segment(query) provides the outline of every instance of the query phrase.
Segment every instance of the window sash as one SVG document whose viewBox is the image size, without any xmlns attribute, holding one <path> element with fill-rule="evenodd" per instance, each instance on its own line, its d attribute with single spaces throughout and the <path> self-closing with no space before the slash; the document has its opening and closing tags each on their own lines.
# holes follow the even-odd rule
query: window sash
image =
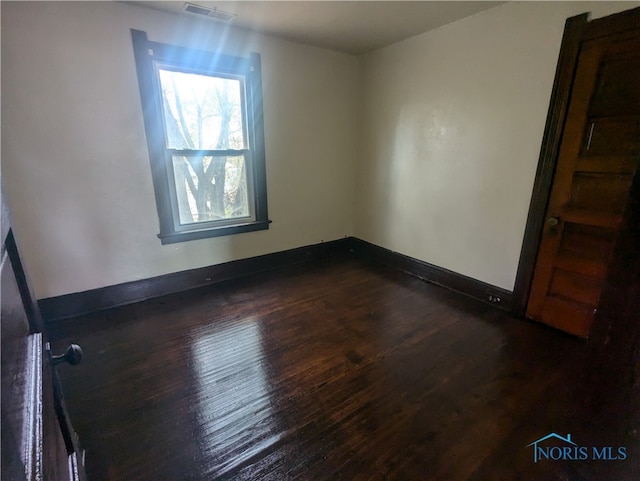
<svg viewBox="0 0 640 481">
<path fill-rule="evenodd" d="M 166 149 L 172 149 L 169 146 L 168 133 L 166 127 L 166 117 L 168 114 L 165 110 L 162 100 L 163 98 L 162 87 L 159 70 L 164 70 L 181 73 L 199 75 L 209 77 L 233 80 L 238 80 L 240 83 L 240 110 L 242 129 L 242 136 L 245 149 L 252 149 L 251 138 L 249 134 L 248 122 L 250 117 L 247 103 L 247 89 L 246 84 L 248 80 L 247 74 L 241 73 L 232 73 L 226 72 L 217 68 L 211 68 L 205 69 L 173 64 L 168 64 L 161 60 L 154 60 L 154 81 L 156 90 L 156 94 L 161 98 L 156 99 L 160 104 L 160 110 L 165 142 L 164 144 Z"/>
<path fill-rule="evenodd" d="M 255 207 L 255 188 L 253 172 L 254 171 L 253 158 L 249 150 L 235 151 L 187 151 L 183 150 L 167 149 L 165 156 L 165 163 L 168 174 L 169 193 L 173 207 L 171 211 L 173 224 L 173 228 L 176 233 L 196 231 L 209 230 L 221 227 L 255 223 L 257 219 Z M 174 170 L 173 161 L 173 156 L 200 156 L 202 152 L 217 152 L 223 154 L 206 154 L 201 156 L 221 157 L 243 157 L 244 162 L 249 214 L 246 216 L 241 216 L 224 219 L 219 219 L 208 221 L 197 221 L 190 223 L 181 223 L 180 216 L 178 197 L 175 184 L 176 175 Z M 189 154 L 186 152 L 192 152 L 195 154 Z"/>
</svg>

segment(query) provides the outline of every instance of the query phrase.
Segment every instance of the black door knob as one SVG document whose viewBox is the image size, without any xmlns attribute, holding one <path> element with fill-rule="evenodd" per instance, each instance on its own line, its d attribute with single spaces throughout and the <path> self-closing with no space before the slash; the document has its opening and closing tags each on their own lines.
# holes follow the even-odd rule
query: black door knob
<svg viewBox="0 0 640 481">
<path fill-rule="evenodd" d="M 83 352 L 80 346 L 75 344 L 71 344 L 63 355 L 56 356 L 52 356 L 52 362 L 54 366 L 62 362 L 66 362 L 72 365 L 77 365 L 82 361 Z"/>
</svg>

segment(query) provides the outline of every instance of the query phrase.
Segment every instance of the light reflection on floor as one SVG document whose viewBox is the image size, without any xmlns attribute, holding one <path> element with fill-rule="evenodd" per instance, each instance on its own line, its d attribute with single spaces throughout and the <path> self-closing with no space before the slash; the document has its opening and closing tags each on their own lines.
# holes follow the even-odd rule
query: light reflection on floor
<svg viewBox="0 0 640 481">
<path fill-rule="evenodd" d="M 200 331 L 192 346 L 194 370 L 197 381 L 197 414 L 200 432 L 198 433 L 204 456 L 211 465 L 204 467 L 212 476 L 224 474 L 270 446 L 280 439 L 271 405 L 265 367 L 265 359 L 260 328 L 257 320 L 246 319 L 235 322 L 207 326 L 205 333 Z"/>
</svg>

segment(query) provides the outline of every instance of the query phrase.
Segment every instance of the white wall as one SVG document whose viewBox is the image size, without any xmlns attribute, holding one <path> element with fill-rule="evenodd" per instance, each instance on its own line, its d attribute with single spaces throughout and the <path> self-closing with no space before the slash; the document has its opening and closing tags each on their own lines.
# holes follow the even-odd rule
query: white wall
<svg viewBox="0 0 640 481">
<path fill-rule="evenodd" d="M 336 239 L 353 234 L 353 193 L 356 146 L 355 131 L 357 110 L 358 64 L 355 57 L 240 31 L 227 31 L 217 22 L 187 19 L 166 13 L 115 2 L 2 2 L 2 179 L 12 212 L 15 231 L 38 298 L 45 298 Z M 129 28 L 145 30 L 150 40 L 245 55 L 254 50 L 262 54 L 269 213 L 273 223 L 267 231 L 162 246 L 156 236 L 159 231 Z"/>
<path fill-rule="evenodd" d="M 223 27 L 218 23 L 190 19 L 116 2 L 2 2 L 2 179 L 13 214 L 14 227 L 38 298 L 45 298 L 355 235 L 374 243 L 506 289 L 512 290 L 565 18 L 590 10 L 596 17 L 633 7 L 639 2 L 511 2 L 365 56 L 359 60 L 350 56 Z M 157 238 L 158 226 L 129 28 L 145 30 L 151 40 L 223 51 L 241 56 L 255 50 L 262 54 L 269 210 L 274 222 L 267 231 L 162 246 Z"/>
<path fill-rule="evenodd" d="M 511 2 L 367 55 L 362 60 L 363 76 L 361 149 L 358 171 L 355 236 L 373 243 L 509 290 L 513 288 L 565 19 L 590 10 L 593 18 L 637 6 L 639 2 Z"/>
</svg>

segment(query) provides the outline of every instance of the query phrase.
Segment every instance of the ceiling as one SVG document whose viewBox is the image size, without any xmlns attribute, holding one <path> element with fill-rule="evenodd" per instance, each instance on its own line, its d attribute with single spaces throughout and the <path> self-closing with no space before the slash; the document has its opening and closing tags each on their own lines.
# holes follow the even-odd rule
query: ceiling
<svg viewBox="0 0 640 481">
<path fill-rule="evenodd" d="M 236 14 L 229 22 L 186 12 L 183 8 L 185 1 L 143 1 L 127 3 L 202 19 L 209 22 L 229 24 L 233 26 L 269 34 L 294 41 L 357 55 L 383 47 L 474 14 L 505 2 L 497 1 L 309 1 L 208 1 L 190 0 L 194 4 Z"/>
</svg>

